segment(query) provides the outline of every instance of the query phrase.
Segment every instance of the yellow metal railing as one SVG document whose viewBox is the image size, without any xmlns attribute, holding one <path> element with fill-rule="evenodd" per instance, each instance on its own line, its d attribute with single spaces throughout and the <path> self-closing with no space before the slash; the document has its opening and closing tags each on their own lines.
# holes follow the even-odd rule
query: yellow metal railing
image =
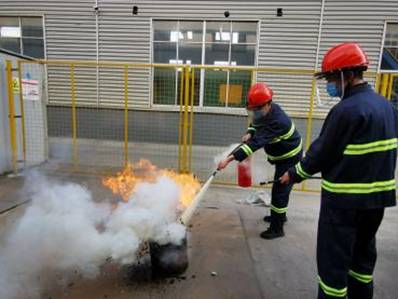
<svg viewBox="0 0 398 299">
<path fill-rule="evenodd" d="M 179 114 L 178 137 L 178 156 L 176 168 L 183 172 L 189 172 L 191 167 L 192 155 L 192 139 L 193 105 L 194 95 L 191 89 L 194 85 L 194 75 L 189 66 L 162 64 L 140 64 L 120 62 L 69 61 L 61 60 L 52 60 L 30 61 L 20 60 L 18 63 L 18 72 L 19 80 L 22 81 L 22 68 L 27 65 L 62 66 L 69 68 L 69 76 L 65 80 L 65 85 L 70 85 L 70 100 L 69 105 L 71 109 L 71 122 L 72 160 L 73 170 L 78 170 L 80 163 L 84 162 L 79 160 L 79 124 L 78 109 L 84 107 L 77 99 L 79 91 L 77 87 L 78 81 L 76 73 L 78 67 L 98 67 L 112 69 L 119 69 L 123 71 L 123 99 L 119 109 L 123 109 L 123 164 L 126 165 L 130 162 L 129 151 L 129 120 L 129 97 L 130 93 L 129 70 L 141 69 L 145 69 L 153 71 L 156 68 L 179 71 L 181 77 L 179 81 L 179 103 L 180 109 Z M 20 96 L 22 102 L 23 98 L 23 94 L 21 91 Z M 13 97 L 12 92 L 8 96 Z M 13 149 L 13 153 L 16 153 L 16 149 Z M 15 130 L 13 125 L 13 135 Z"/>
<path fill-rule="evenodd" d="M 378 79 L 376 85 L 376 91 L 378 92 L 385 97 L 390 100 L 392 100 L 393 93 L 395 90 L 395 88 L 398 92 L 398 85 L 396 85 L 394 81 L 398 78 L 398 72 L 382 72 L 377 75 Z"/>
<path fill-rule="evenodd" d="M 21 67 L 21 61 L 18 61 L 17 64 L 18 79 L 19 89 L 19 96 L 20 108 L 21 118 L 22 138 L 22 139 L 23 161 L 25 165 L 26 157 L 26 138 L 25 119 L 25 113 L 23 97 L 23 91 L 22 76 L 21 72 L 19 71 Z"/>
<path fill-rule="evenodd" d="M 9 120 L 10 136 L 10 140 L 12 155 L 12 161 L 13 171 L 15 175 L 18 171 L 17 156 L 17 141 L 16 124 L 15 120 L 16 116 L 15 114 L 14 93 L 13 83 L 12 70 L 12 62 L 8 60 L 6 62 L 6 72 L 8 92 Z"/>
<path fill-rule="evenodd" d="M 205 81 L 212 87 L 204 91 L 205 96 L 214 97 L 218 102 L 213 104 L 220 108 L 232 105 L 243 108 L 244 104 L 245 89 L 256 81 L 265 80 L 271 80 L 271 86 L 275 86 L 279 97 L 283 98 L 285 94 L 293 97 L 289 84 L 297 79 L 302 84 L 303 90 L 299 96 L 303 99 L 307 99 L 301 113 L 290 113 L 291 117 L 303 119 L 305 128 L 301 131 L 305 137 L 305 150 L 311 145 L 315 119 L 323 119 L 324 115 L 316 108 L 317 82 L 313 77 L 314 71 L 310 70 L 268 68 L 256 67 L 150 64 L 143 64 L 120 62 L 110 62 L 59 60 L 49 60 L 31 61 L 19 60 L 17 64 L 18 79 L 20 83 L 19 95 L 21 103 L 22 133 L 22 144 L 24 157 L 26 161 L 26 139 L 25 126 L 30 125 L 25 122 L 24 115 L 23 70 L 30 65 L 40 65 L 46 67 L 63 67 L 67 70 L 64 78 L 65 82 L 65 89 L 69 88 L 69 100 L 62 105 L 70 108 L 69 116 L 70 122 L 71 156 L 73 169 L 77 170 L 86 162 L 80 155 L 80 150 L 87 137 L 81 136 L 84 131 L 83 124 L 89 122 L 93 126 L 92 130 L 99 130 L 96 126 L 97 117 L 99 113 L 89 120 L 82 118 L 81 114 L 83 108 L 87 107 L 80 102 L 82 89 L 81 85 L 89 75 L 81 76 L 81 69 L 88 68 L 113 70 L 119 77 L 120 100 L 114 108 L 116 117 L 120 114 L 121 123 L 120 128 L 121 152 L 115 155 L 119 155 L 125 167 L 133 158 L 139 158 L 133 155 L 136 145 L 130 137 L 137 133 L 128 123 L 136 121 L 130 112 L 140 110 L 134 106 L 135 90 L 130 83 L 136 80 L 134 71 L 139 72 L 143 70 L 153 73 L 158 69 L 169 71 L 170 82 L 175 82 L 176 100 L 174 112 L 179 116 L 176 126 L 167 131 L 176 136 L 176 163 L 171 162 L 168 164 L 182 172 L 193 172 L 193 161 L 206 169 L 215 166 L 210 164 L 204 166 L 201 160 L 206 155 L 206 160 L 212 152 L 210 148 L 199 148 L 194 143 L 194 117 L 199 117 L 198 110 L 199 95 L 196 91 L 196 84 L 201 78 L 202 74 L 216 72 L 221 79 L 217 81 Z M 14 171 L 17 172 L 17 145 L 14 102 L 12 83 L 12 63 L 7 61 L 8 98 L 10 109 L 9 115 L 12 155 Z M 374 79 L 376 90 L 390 100 L 394 94 L 398 73 L 369 73 L 365 75 Z M 141 151 L 145 156 L 147 151 L 159 151 L 154 156 L 159 156 L 164 151 L 174 150 L 174 144 L 165 146 L 161 145 L 148 146 Z M 219 114 L 223 114 L 223 110 L 219 110 L 212 116 L 219 127 L 212 128 L 219 131 L 220 139 L 229 129 L 216 121 Z M 143 110 L 153 113 L 160 111 L 150 106 Z M 301 191 L 313 191 L 305 184 L 301 184 Z M 93 106 L 99 111 L 107 106 Z M 96 145 L 89 150 L 94 150 L 103 145 Z M 47 85 L 51 83 L 52 77 L 48 77 Z M 240 102 L 233 102 L 240 96 Z M 198 154 L 203 150 L 203 157 Z M 224 91 L 223 100 L 220 93 Z M 204 135 L 209 132 L 199 132 Z M 230 81 L 227 81 L 227 72 Z M 165 90 L 169 87 L 166 83 Z"/>
</svg>

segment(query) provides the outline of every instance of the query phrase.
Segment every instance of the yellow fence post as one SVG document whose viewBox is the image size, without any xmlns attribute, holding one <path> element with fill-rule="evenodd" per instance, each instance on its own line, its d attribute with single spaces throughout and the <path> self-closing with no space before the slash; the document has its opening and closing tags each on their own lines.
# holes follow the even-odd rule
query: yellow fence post
<svg viewBox="0 0 398 299">
<path fill-rule="evenodd" d="M 306 149 L 307 151 L 311 144 L 312 135 L 313 115 L 314 105 L 314 101 L 316 93 L 316 80 L 315 76 L 312 80 L 312 84 L 310 102 L 310 106 L 308 114 L 308 119 L 306 131 L 306 136 L 305 151 Z M 302 191 L 306 191 L 306 183 L 305 180 L 302 184 Z"/>
<path fill-rule="evenodd" d="M 395 86 L 394 81 L 397 82 L 395 81 L 398 77 L 398 74 L 396 73 L 392 74 L 391 75 L 391 79 L 390 94 L 390 100 L 392 100 L 393 93 L 394 87 Z M 395 98 L 397 95 L 398 94 L 395 94 Z"/>
<path fill-rule="evenodd" d="M 380 87 L 381 79 L 380 81 L 381 77 L 381 73 L 376 73 L 375 87 L 375 91 L 378 92 L 380 92 Z"/>
<path fill-rule="evenodd" d="M 184 98 L 184 106 L 183 131 L 183 135 L 182 137 L 183 141 L 182 158 L 183 172 L 188 172 L 188 129 L 189 123 L 188 125 L 189 119 L 189 102 L 190 98 L 189 96 L 190 71 L 191 71 L 189 67 L 185 67 Z"/>
<path fill-rule="evenodd" d="M 71 90 L 71 94 L 72 114 L 72 132 L 73 162 L 74 168 L 76 168 L 78 162 L 77 145 L 77 122 L 76 107 L 75 80 L 74 65 L 72 62 L 70 65 L 70 72 Z"/>
<path fill-rule="evenodd" d="M 189 110 L 190 115 L 189 122 L 189 135 L 188 144 L 189 148 L 188 163 L 188 167 L 187 171 L 192 173 L 192 161 L 193 131 L 193 118 L 194 114 L 193 110 L 194 106 L 195 86 L 195 69 L 191 68 L 191 75 L 190 102 L 190 112 Z"/>
<path fill-rule="evenodd" d="M 184 85 L 185 67 L 183 67 L 181 73 L 181 77 L 179 85 L 180 94 L 179 103 L 179 108 L 180 106 L 179 113 L 179 117 L 178 138 L 178 170 L 179 172 L 183 172 L 182 156 L 183 144 L 182 146 L 183 138 L 183 125 L 184 121 L 183 116 L 183 103 L 184 95 L 183 91 L 184 89 Z M 178 71 L 176 71 L 177 76 L 178 75 Z"/>
<path fill-rule="evenodd" d="M 251 86 L 256 83 L 256 79 L 257 75 L 255 70 L 254 69 L 249 71 L 251 71 L 251 83 L 250 87 Z M 247 127 L 249 127 L 252 122 L 252 120 L 248 115 L 247 120 Z"/>
<path fill-rule="evenodd" d="M 124 69 L 124 141 L 125 167 L 127 167 L 129 161 L 128 148 L 128 65 L 126 65 Z"/>
<path fill-rule="evenodd" d="M 389 74 L 388 87 L 386 97 L 389 100 L 391 100 L 393 86 L 393 82 L 394 76 L 393 74 Z"/>
<path fill-rule="evenodd" d="M 8 91 L 9 116 L 10 135 L 10 139 L 12 154 L 12 165 L 14 174 L 17 174 L 18 169 L 17 162 L 17 149 L 16 130 L 15 117 L 14 94 L 13 84 L 12 69 L 12 61 L 8 60 L 6 60 L 6 72 Z"/>
<path fill-rule="evenodd" d="M 386 97 L 387 95 L 389 79 L 389 74 L 382 74 L 381 77 L 381 83 L 380 94 Z"/>
<path fill-rule="evenodd" d="M 23 91 L 22 72 L 22 63 L 19 59 L 17 63 L 18 67 L 18 70 L 17 68 L 18 73 L 19 89 L 20 108 L 21 112 L 20 111 L 21 117 L 22 139 L 23 155 L 23 162 L 25 167 L 26 165 L 26 136 L 25 131 L 26 133 L 25 126 L 25 120 L 23 96 Z"/>
</svg>

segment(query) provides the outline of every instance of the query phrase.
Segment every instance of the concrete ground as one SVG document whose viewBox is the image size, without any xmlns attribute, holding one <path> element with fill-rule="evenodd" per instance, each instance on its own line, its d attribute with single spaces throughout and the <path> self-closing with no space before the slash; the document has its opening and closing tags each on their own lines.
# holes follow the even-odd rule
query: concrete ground
<svg viewBox="0 0 398 299">
<path fill-rule="evenodd" d="M 149 280 L 150 270 L 146 265 L 131 269 L 121 268 L 116 265 L 105 265 L 100 276 L 91 280 L 83 280 L 78 273 L 66 283 L 60 275 L 43 291 L 42 298 L 63 299 L 81 299 L 176 298 L 315 298 L 317 290 L 315 257 L 317 220 L 319 208 L 319 194 L 293 192 L 289 209 L 289 219 L 285 231 L 287 237 L 270 241 L 263 240 L 257 235 L 267 227 L 262 221 L 262 217 L 269 212 L 263 207 L 246 205 L 239 202 L 254 190 L 229 187 L 212 186 L 207 192 L 204 199 L 192 220 L 189 236 L 189 246 L 190 264 L 187 272 L 178 277 L 155 281 Z M 386 211 L 386 215 L 378 234 L 378 259 L 375 275 L 376 288 L 375 299 L 395 299 L 396 275 L 398 268 L 398 208 L 391 208 Z M 0 208 L 6 210 L 26 200 L 20 190 L 24 178 L 4 178 L 0 179 Z M 74 181 L 87 186 L 98 200 L 104 200 L 111 195 L 103 190 L 98 177 L 51 174 L 52 177 L 58 176 L 62 180 Z M 3 236 L 22 214 L 27 203 L 0 214 L 0 242 L 4 242 Z"/>
</svg>

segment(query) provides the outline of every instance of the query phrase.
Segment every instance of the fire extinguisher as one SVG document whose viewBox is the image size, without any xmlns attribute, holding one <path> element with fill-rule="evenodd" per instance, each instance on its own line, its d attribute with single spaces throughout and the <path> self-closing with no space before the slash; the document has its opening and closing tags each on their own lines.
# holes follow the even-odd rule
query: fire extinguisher
<svg viewBox="0 0 398 299">
<path fill-rule="evenodd" d="M 238 163 L 237 167 L 238 179 L 238 185 L 241 187 L 248 187 L 252 186 L 251 164 L 251 157 L 249 156 L 244 160 Z"/>
</svg>

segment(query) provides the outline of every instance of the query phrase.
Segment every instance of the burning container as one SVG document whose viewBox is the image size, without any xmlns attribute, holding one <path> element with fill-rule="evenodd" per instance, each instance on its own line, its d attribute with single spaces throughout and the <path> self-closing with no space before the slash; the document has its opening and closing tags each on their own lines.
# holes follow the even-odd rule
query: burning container
<svg viewBox="0 0 398 299">
<path fill-rule="evenodd" d="M 159 245 L 158 243 L 154 242 L 150 242 L 150 252 L 152 272 L 152 277 L 157 278 L 166 277 L 180 274 L 186 271 L 188 267 L 187 237 L 185 236 L 180 245 L 170 244 Z"/>
<path fill-rule="evenodd" d="M 171 179 L 180 187 L 181 193 L 179 201 L 181 207 L 179 221 L 183 225 L 187 225 L 203 194 L 203 190 L 207 188 L 210 183 L 206 182 L 202 189 L 199 182 L 193 175 L 187 174 L 181 174 L 168 170 L 159 170 L 147 160 L 141 160 L 135 164 L 129 164 L 124 170 L 120 172 L 114 177 L 110 177 L 103 180 L 103 184 L 108 187 L 116 194 L 122 197 L 123 201 L 129 201 L 138 183 L 143 182 L 154 182 L 158 176 L 165 176 Z M 151 260 L 152 274 L 153 278 L 158 278 L 176 275 L 183 273 L 188 266 L 187 237 L 186 234 L 180 245 L 170 243 L 161 245 L 155 242 L 149 242 L 149 251 Z"/>
</svg>

